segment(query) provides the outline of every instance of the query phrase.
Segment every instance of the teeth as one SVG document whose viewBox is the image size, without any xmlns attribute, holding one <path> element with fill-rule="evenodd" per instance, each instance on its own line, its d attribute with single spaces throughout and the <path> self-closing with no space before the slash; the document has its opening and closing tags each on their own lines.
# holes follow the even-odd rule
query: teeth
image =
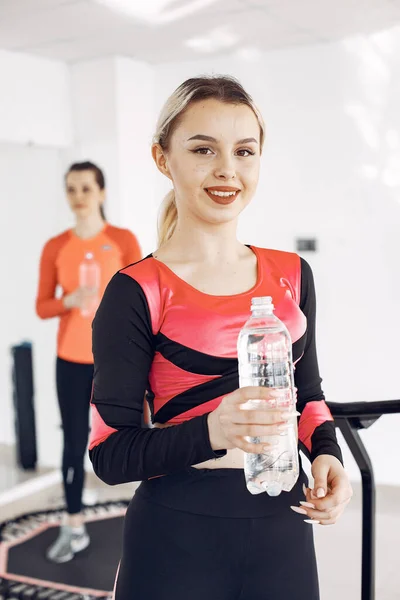
<svg viewBox="0 0 400 600">
<path fill-rule="evenodd" d="M 226 197 L 233 196 L 237 193 L 235 192 L 227 192 L 212 190 L 208 190 L 209 192 L 210 193 L 217 196 Z"/>
</svg>

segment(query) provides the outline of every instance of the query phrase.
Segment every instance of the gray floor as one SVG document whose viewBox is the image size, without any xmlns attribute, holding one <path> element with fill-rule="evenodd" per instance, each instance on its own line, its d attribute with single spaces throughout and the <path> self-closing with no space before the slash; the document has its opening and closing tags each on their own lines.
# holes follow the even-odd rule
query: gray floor
<svg viewBox="0 0 400 600">
<path fill-rule="evenodd" d="M 355 497 L 338 524 L 330 527 L 314 526 L 316 545 L 320 576 L 321 600 L 361 600 L 361 490 L 359 484 L 354 484 Z M 400 528 L 400 487 L 379 486 L 377 490 L 376 572 L 376 600 L 400 600 L 400 554 L 399 550 Z M 59 483 L 8 505 L 0 505 L 0 520 L 4 520 L 23 513 L 58 506 L 62 501 L 62 491 Z M 98 481 L 92 474 L 87 477 L 87 497 L 89 501 L 130 498 L 135 491 L 135 484 L 109 487 Z M 39 475 L 36 473 L 27 474 L 15 468 L 13 455 L 0 446 L 0 495 L 11 487 Z"/>
<path fill-rule="evenodd" d="M 314 526 L 316 545 L 321 587 L 321 600 L 360 600 L 361 593 L 361 490 L 359 485 L 353 483 L 355 492 L 354 498 L 339 522 L 335 525 L 330 527 Z M 400 488 L 388 486 L 378 486 L 377 493 L 376 559 L 376 600 L 400 600 L 400 555 L 398 541 L 400 537 Z"/>
</svg>

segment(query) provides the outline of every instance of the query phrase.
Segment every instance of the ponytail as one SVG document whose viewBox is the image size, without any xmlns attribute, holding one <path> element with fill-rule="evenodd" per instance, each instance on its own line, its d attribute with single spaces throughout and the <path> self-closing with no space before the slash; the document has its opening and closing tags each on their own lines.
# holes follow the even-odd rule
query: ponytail
<svg viewBox="0 0 400 600">
<path fill-rule="evenodd" d="M 158 242 L 160 247 L 167 242 L 171 237 L 176 227 L 178 215 L 175 199 L 175 193 L 172 189 L 166 196 L 161 206 L 158 228 Z"/>
</svg>

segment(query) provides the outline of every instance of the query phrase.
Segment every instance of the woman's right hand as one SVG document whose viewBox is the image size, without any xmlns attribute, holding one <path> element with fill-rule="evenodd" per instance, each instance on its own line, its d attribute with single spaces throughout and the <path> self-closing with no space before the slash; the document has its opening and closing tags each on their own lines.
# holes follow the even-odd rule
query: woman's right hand
<svg viewBox="0 0 400 600">
<path fill-rule="evenodd" d="M 279 391 L 265 387 L 246 387 L 240 388 L 224 397 L 219 406 L 208 415 L 208 423 L 210 443 L 213 450 L 219 450 L 235 448 L 239 448 L 248 453 L 265 453 L 269 448 L 265 442 L 253 443 L 247 441 L 245 437 L 260 437 L 278 435 L 286 428 L 288 419 L 293 418 L 297 413 L 293 411 L 284 411 L 270 408 L 266 402 L 264 408 L 260 402 L 255 409 L 242 406 L 250 400 L 276 400 L 282 395 Z"/>
<path fill-rule="evenodd" d="M 79 287 L 71 293 L 63 297 L 63 304 L 66 309 L 70 309 L 74 308 L 83 309 L 86 305 L 90 298 L 97 294 L 97 292 L 89 290 L 86 288 Z"/>
</svg>

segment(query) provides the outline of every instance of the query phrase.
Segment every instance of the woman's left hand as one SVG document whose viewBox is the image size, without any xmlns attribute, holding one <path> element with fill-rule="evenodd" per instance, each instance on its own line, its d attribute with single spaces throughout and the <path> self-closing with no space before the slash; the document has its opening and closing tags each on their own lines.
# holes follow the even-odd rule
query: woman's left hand
<svg viewBox="0 0 400 600">
<path fill-rule="evenodd" d="M 314 489 L 304 488 L 305 497 L 305 502 L 300 502 L 301 507 L 290 507 L 295 511 L 307 517 L 306 522 L 310 522 L 313 524 L 330 525 L 336 523 L 339 518 L 352 497 L 353 491 L 346 472 L 340 462 L 336 457 L 329 455 L 320 455 L 312 463 L 312 473 L 314 480 Z"/>
</svg>

